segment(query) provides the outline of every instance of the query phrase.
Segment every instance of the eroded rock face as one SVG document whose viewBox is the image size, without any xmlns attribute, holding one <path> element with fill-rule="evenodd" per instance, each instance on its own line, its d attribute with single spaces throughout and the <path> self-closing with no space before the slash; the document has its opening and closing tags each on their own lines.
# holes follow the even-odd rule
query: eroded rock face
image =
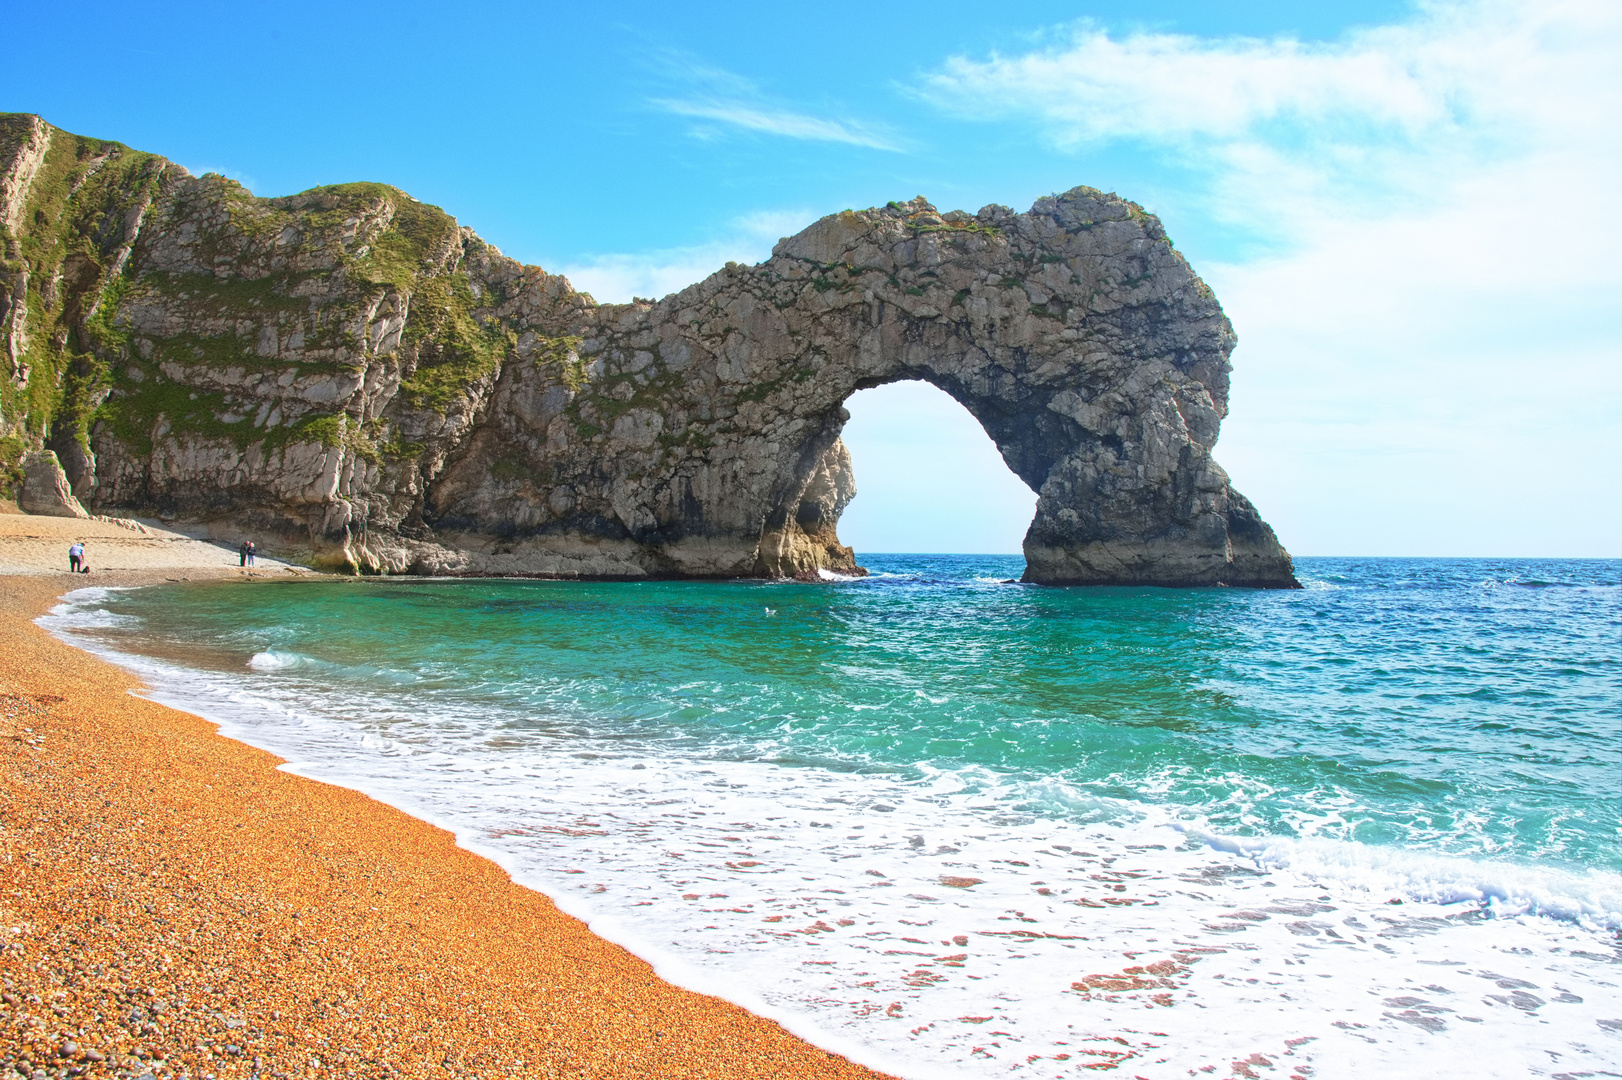
<svg viewBox="0 0 1622 1080">
<path fill-rule="evenodd" d="M 55 421 L 54 443 L 82 448 L 68 469 L 75 491 L 97 506 L 210 520 L 219 533 L 378 571 L 619 577 L 792 575 L 857 569 L 835 527 L 856 486 L 840 433 L 852 391 L 906 378 L 928 380 L 967 406 L 1040 501 L 1025 543 L 1028 581 L 1293 586 L 1289 556 L 1210 456 L 1226 406 L 1232 326 L 1152 217 L 1131 203 L 1084 187 L 1040 201 L 1028 212 L 939 213 L 923 199 L 829 217 L 779 244 L 766 263 L 728 268 L 655 304 L 599 305 L 560 278 L 506 258 L 445 215 L 383 185 L 348 185 L 263 201 L 221 177 L 194 178 L 162 158 L 103 150 L 130 178 L 96 196 L 121 211 L 89 265 L 29 265 L 25 282 L 56 281 L 53 309 L 98 365 Z M 18 230 L 55 228 L 29 212 L 30 185 L 74 179 L 82 161 L 52 158 L 67 141 L 48 127 L 29 180 L 15 167 L 0 188 Z M 60 219 L 91 213 L 67 197 Z"/>
<path fill-rule="evenodd" d="M 48 450 L 39 450 L 25 455 L 22 462 L 24 477 L 19 489 L 18 506 L 27 513 L 49 516 L 85 519 L 89 517 L 72 492 L 65 473 L 54 453 Z"/>
</svg>

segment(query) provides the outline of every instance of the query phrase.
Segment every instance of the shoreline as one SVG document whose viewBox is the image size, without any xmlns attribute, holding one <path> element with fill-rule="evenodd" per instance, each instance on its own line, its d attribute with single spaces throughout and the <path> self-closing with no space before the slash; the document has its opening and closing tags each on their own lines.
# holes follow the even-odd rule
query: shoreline
<svg viewBox="0 0 1622 1080">
<path fill-rule="evenodd" d="M 277 770 L 283 759 L 220 735 L 213 723 L 134 695 L 141 682 L 121 669 L 57 640 L 32 621 L 75 588 L 132 586 L 243 575 L 234 567 L 170 566 L 66 576 L 66 572 L 0 573 L 0 703 L 0 780 L 5 792 L 0 844 L 8 884 L 0 903 L 4 990 L 0 1065 L 79 1069 L 87 1076 L 306 1076 L 345 1072 L 361 1076 L 879 1077 L 729 1002 L 666 984 L 647 962 L 610 943 L 441 829 L 358 793 Z"/>
<path fill-rule="evenodd" d="M 330 739 L 323 719 L 370 722 L 347 692 L 325 709 L 303 697 L 320 686 L 260 687 L 240 703 L 233 688 L 246 653 L 199 654 L 175 669 L 163 653 L 120 647 L 117 611 L 154 603 L 155 627 L 201 618 L 227 633 L 252 611 L 278 625 L 305 608 L 264 593 L 198 591 L 196 609 L 163 600 L 107 597 L 99 589 L 177 579 L 151 574 L 103 575 L 34 627 L 76 657 L 81 649 L 199 726 L 263 752 L 284 770 L 394 808 L 540 895 L 585 921 L 581 931 L 647 959 L 654 978 L 715 997 L 869 1066 L 905 1075 L 956 1075 L 960 1066 L 1026 1069 L 1045 1056 L 1064 1074 L 1111 1063 L 1166 1077 L 1261 1057 L 1299 1061 L 1327 1077 L 1430 1063 L 1442 1076 L 1488 1018 L 1500 1076 L 1546 1074 L 1532 1062 L 1542 1052 L 1587 1063 L 1604 1051 L 1580 1030 L 1616 1013 L 1617 995 L 1594 966 L 1614 953 L 1617 938 L 1576 913 L 1544 911 L 1551 901 L 1616 912 L 1607 897 L 1545 881 L 1502 882 L 1507 865 L 1466 861 L 1464 877 L 1359 848 L 1286 847 L 1272 854 L 1214 835 L 1193 846 L 1147 829 L 1114 836 L 1115 824 L 936 819 L 943 805 L 906 784 L 849 789 L 834 777 L 800 773 L 789 787 L 766 766 L 634 754 L 636 772 L 565 742 L 489 771 L 472 801 L 451 772 L 394 767 L 411 760 Z M 462 1063 L 468 1075 L 559 1075 L 559 1069 L 489 1059 Z M 826 833 L 830 803 L 861 807 L 883 802 L 883 824 L 852 810 L 850 837 Z M 695 880 L 725 882 L 725 904 L 687 904 Z M 412 710 L 387 694 L 365 706 L 383 724 Z M 1531 996 L 1479 998 L 1475 980 L 1535 990 Z M 692 1075 L 825 1075 L 796 1067 L 777 1073 L 753 1065 Z M 301 645 L 283 642 L 270 670 L 304 662 Z M 578 876 L 592 862 L 611 870 L 608 888 Z M 1134 973 L 1151 963 L 1169 973 L 1148 990 Z M 358 1075 L 447 1075 L 430 1059 L 422 1072 L 363 1070 Z M 353 596 L 350 602 L 394 618 L 393 604 Z M 940 923 L 941 949 L 928 948 L 917 927 Z M 623 1075 L 688 1075 L 660 1062 Z M 563 1067 L 562 1075 L 620 1075 L 587 1065 Z M 944 863 L 923 836 L 958 845 Z M 353 912 L 387 930 L 391 914 L 359 911 Z M 324 1057 L 318 1075 L 349 1073 Z M 1502 892 L 1509 911 L 1478 903 Z M 333 614 L 311 593 L 309 615 Z M 641 843 L 657 818 L 661 844 Z M 1012 909 L 1032 928 L 1005 928 Z M 972 880 L 975 894 L 938 891 Z M 1159 1031 L 1140 1030 L 1151 1005 Z M 772 874 L 797 876 L 790 893 Z M 486 1039 L 510 1025 L 485 1022 Z M 292 837 L 295 858 L 309 838 Z M 462 938 L 463 924 L 438 938 Z"/>
</svg>

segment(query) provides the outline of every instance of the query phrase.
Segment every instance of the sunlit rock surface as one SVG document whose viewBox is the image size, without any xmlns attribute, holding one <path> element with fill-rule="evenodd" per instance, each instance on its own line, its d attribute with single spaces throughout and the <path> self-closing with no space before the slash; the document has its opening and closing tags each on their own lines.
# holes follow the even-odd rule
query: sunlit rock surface
<svg viewBox="0 0 1622 1080">
<path fill-rule="evenodd" d="M 23 479 L 18 491 L 18 505 L 25 513 L 48 516 L 84 519 L 90 517 L 73 495 L 65 473 L 54 453 L 49 450 L 37 450 L 24 455 L 22 462 Z"/>
<path fill-rule="evenodd" d="M 508 259 L 441 211 L 382 184 L 348 184 L 262 200 L 221 176 L 194 177 L 164 158 L 64 133 L 31 116 L 0 116 L 0 222 L 6 247 L 0 310 L 9 375 L 0 404 L 0 433 L 18 453 L 44 442 L 58 453 L 75 495 L 99 511 L 142 512 L 205 523 L 223 540 L 251 535 L 266 547 L 367 571 L 613 577 L 801 576 L 858 570 L 835 528 L 856 487 L 851 460 L 839 437 L 854 390 L 916 378 L 943 388 L 979 419 L 1009 465 L 1040 497 L 1025 543 L 1028 580 L 1045 583 L 1293 586 L 1290 557 L 1210 455 L 1227 403 L 1231 324 L 1149 213 L 1088 187 L 1040 200 L 1026 214 L 999 207 L 941 213 L 922 199 L 827 217 L 779 244 L 764 264 L 728 267 L 663 301 L 601 306 L 562 278 Z"/>
</svg>

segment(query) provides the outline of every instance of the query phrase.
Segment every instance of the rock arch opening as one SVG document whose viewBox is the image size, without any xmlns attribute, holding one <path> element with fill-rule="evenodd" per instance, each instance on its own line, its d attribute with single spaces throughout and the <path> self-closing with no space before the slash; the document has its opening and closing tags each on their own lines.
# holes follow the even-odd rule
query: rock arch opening
<svg viewBox="0 0 1622 1080">
<path fill-rule="evenodd" d="M 872 553 L 1023 554 L 1022 545 L 1034 515 L 1038 495 L 1008 468 L 994 442 L 968 410 L 944 392 L 923 381 L 905 380 L 855 392 L 843 404 L 851 415 L 840 435 L 852 459 L 857 491 L 839 521 L 838 534 L 860 557 Z"/>
</svg>

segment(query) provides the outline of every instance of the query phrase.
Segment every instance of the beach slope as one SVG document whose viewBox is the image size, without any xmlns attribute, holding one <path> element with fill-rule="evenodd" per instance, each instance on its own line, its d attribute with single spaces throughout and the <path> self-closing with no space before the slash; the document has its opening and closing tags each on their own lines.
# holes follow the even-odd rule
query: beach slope
<svg viewBox="0 0 1622 1080">
<path fill-rule="evenodd" d="M 30 621 L 87 578 L 47 570 L 21 574 L 11 558 L 10 576 L 0 576 L 0 795 L 0 1070 L 73 1067 L 90 1076 L 191 1075 L 501 1077 L 876 1077 L 734 1005 L 667 985 L 645 962 L 598 937 L 486 860 L 455 846 L 452 835 L 354 792 L 276 771 L 279 758 L 217 735 L 213 724 L 131 695 L 139 686 L 129 674 L 60 643 Z M 162 566 L 91 574 L 89 585 L 142 584 L 174 577 L 239 574 L 216 547 L 168 542 Z M 3 516 L 12 535 L 49 519 Z"/>
</svg>

